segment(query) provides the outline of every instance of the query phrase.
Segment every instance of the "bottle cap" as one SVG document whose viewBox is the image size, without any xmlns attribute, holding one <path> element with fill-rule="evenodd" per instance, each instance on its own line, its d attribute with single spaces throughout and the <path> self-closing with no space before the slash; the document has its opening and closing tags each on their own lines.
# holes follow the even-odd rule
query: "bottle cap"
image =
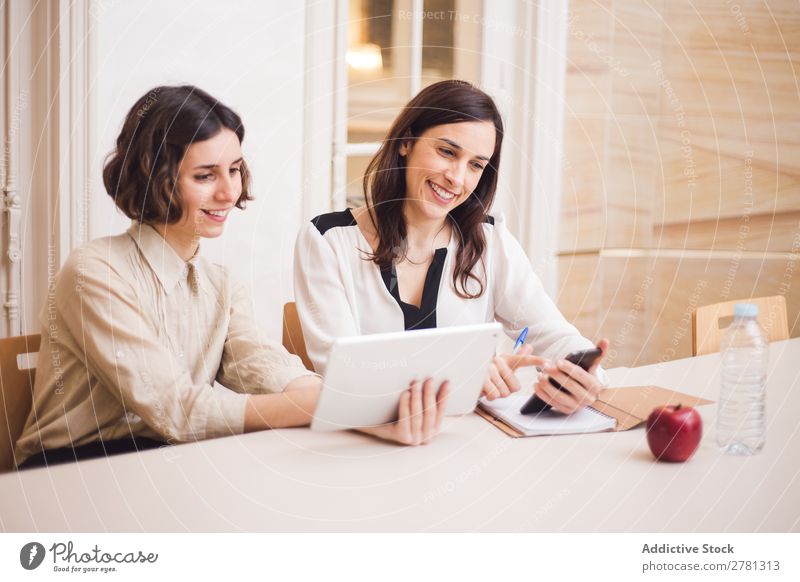
<svg viewBox="0 0 800 582">
<path fill-rule="evenodd" d="M 750 303 L 738 303 L 735 305 L 734 316 L 737 317 L 754 317 L 758 316 L 759 310 L 758 305 Z"/>
</svg>

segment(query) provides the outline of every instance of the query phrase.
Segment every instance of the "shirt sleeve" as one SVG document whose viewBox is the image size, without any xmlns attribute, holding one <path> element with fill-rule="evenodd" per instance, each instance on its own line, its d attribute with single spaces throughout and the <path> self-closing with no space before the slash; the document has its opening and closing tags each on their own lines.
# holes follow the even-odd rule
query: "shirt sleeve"
<svg viewBox="0 0 800 582">
<path fill-rule="evenodd" d="M 298 377 L 315 374 L 304 367 L 299 357 L 288 352 L 283 345 L 264 336 L 255 321 L 250 297 L 243 285 L 233 281 L 230 314 L 230 321 L 217 381 L 236 392 L 254 394 L 282 392 L 290 382 Z"/>
<path fill-rule="evenodd" d="M 306 345 L 307 352 L 316 372 L 323 375 L 332 344 L 335 338 L 359 335 L 359 329 L 346 293 L 340 270 L 342 266 L 333 249 L 312 223 L 308 222 L 301 229 L 296 242 L 294 260 L 294 283 L 295 299 Z"/>
<path fill-rule="evenodd" d="M 66 263 L 57 283 L 55 294 L 60 324 L 66 327 L 65 333 L 73 337 L 84 359 L 88 374 L 94 377 L 117 398 L 126 411 L 135 413 L 167 442 L 184 442 L 244 432 L 246 397 L 229 390 L 215 388 L 209 384 L 193 383 L 190 373 L 158 340 L 160 333 L 151 316 L 142 309 L 133 289 L 104 257 L 78 253 Z"/>
<path fill-rule="evenodd" d="M 504 327 L 507 334 L 514 340 L 525 326 L 529 331 L 526 342 L 532 345 L 534 354 L 549 359 L 561 358 L 572 351 L 594 348 L 593 342 L 582 336 L 578 330 L 566 320 L 550 297 L 546 293 L 540 280 L 533 270 L 529 260 L 518 242 L 508 230 L 502 218 L 497 218 L 493 227 L 492 255 L 495 302 L 495 317 Z M 606 380 L 602 371 L 599 375 L 602 382 Z"/>
</svg>

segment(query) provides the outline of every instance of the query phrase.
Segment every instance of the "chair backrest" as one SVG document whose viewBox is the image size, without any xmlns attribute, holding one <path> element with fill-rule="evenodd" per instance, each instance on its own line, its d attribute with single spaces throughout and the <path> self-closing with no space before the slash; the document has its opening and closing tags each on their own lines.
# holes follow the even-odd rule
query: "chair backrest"
<svg viewBox="0 0 800 582">
<path fill-rule="evenodd" d="M 39 334 L 0 339 L 0 471 L 13 470 L 16 466 L 14 454 L 14 447 L 23 429 L 32 405 L 32 392 L 35 375 L 35 368 L 20 367 L 19 356 L 39 351 L 41 337 Z"/>
<path fill-rule="evenodd" d="M 735 300 L 699 307 L 694 311 L 692 319 L 692 339 L 693 355 L 701 355 L 720 351 L 721 339 L 725 329 L 720 329 L 720 319 L 732 318 L 736 304 L 744 302 L 758 305 L 759 309 L 758 321 L 767 334 L 768 341 L 775 341 L 784 340 L 789 338 L 786 302 L 783 295 L 776 296 Z"/>
<path fill-rule="evenodd" d="M 314 368 L 307 353 L 303 334 L 295 302 L 289 302 L 284 305 L 283 312 L 283 325 L 282 342 L 287 351 L 300 357 L 305 367 L 313 372 Z"/>
</svg>

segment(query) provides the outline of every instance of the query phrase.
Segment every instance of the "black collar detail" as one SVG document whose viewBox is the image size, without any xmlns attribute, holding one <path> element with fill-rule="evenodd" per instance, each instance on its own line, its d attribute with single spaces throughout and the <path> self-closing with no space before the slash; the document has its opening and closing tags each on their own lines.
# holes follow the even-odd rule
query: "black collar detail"
<svg viewBox="0 0 800 582">
<path fill-rule="evenodd" d="M 403 302 L 400 297 L 396 271 L 394 264 L 381 269 L 381 275 L 387 289 L 399 305 L 403 313 L 405 330 L 437 328 L 436 313 L 440 284 L 448 248 L 440 248 L 435 251 L 433 259 L 428 269 L 424 284 L 421 302 L 419 307 Z"/>
<path fill-rule="evenodd" d="M 353 226 L 357 224 L 350 208 L 342 211 L 323 214 L 312 219 L 311 221 L 318 230 L 323 237 L 327 231 L 336 227 L 344 227 Z"/>
</svg>

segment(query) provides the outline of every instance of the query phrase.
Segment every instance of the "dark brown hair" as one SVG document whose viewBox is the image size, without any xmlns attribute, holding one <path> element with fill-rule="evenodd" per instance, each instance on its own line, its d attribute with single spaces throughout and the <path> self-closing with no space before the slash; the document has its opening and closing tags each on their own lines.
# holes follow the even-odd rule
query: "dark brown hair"
<svg viewBox="0 0 800 582">
<path fill-rule="evenodd" d="M 106 190 L 120 210 L 131 219 L 150 224 L 173 224 L 181 219 L 183 212 L 180 196 L 176 196 L 179 166 L 189 145 L 212 138 L 225 128 L 235 132 L 241 144 L 244 138 L 244 127 L 238 114 L 205 92 L 191 85 L 179 86 L 160 86 L 151 90 L 136 102 L 127 115 L 114 150 L 109 154 L 103 172 L 103 179 Z M 245 202 L 252 199 L 249 193 L 249 171 L 243 162 L 241 171 L 242 193 L 236 203 L 237 208 L 244 208 Z"/>
<path fill-rule="evenodd" d="M 456 234 L 458 244 L 452 283 L 459 296 L 466 298 L 480 297 L 485 289 L 485 282 L 473 273 L 474 266 L 482 260 L 486 245 L 483 226 L 495 196 L 503 132 L 503 123 L 495 103 L 486 93 L 466 81 L 448 80 L 433 84 L 424 89 L 407 104 L 394 122 L 380 148 L 367 167 L 363 183 L 370 214 L 379 236 L 378 247 L 370 258 L 382 268 L 390 266 L 399 248 L 405 248 L 406 224 L 402 210 L 406 195 L 406 172 L 405 157 L 400 155 L 401 145 L 415 139 L 431 127 L 447 124 L 476 121 L 489 121 L 494 124 L 496 136 L 494 150 L 475 189 L 464 202 L 450 212 L 448 217 Z M 479 284 L 479 292 L 472 294 L 467 291 L 467 283 L 471 278 Z"/>
</svg>

